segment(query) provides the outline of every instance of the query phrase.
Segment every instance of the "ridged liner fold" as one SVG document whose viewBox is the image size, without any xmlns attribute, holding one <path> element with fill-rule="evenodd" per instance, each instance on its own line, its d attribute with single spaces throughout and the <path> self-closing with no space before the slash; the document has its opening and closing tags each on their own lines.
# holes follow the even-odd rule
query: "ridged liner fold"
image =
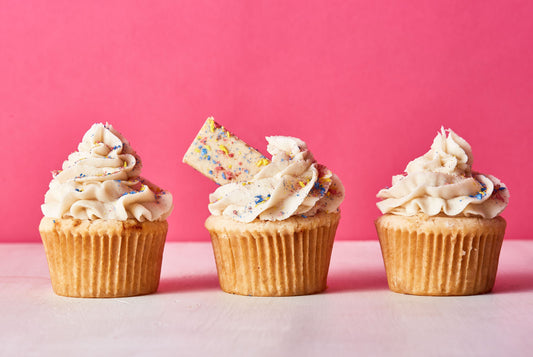
<svg viewBox="0 0 533 357">
<path fill-rule="evenodd" d="M 159 283 L 164 245 L 168 226 L 167 222 L 108 221 L 102 220 L 89 221 L 70 219 L 52 219 L 44 217 L 39 227 L 47 258 L 53 290 L 58 295 L 73 297 L 121 297 L 148 294 L 156 291 Z"/>
<path fill-rule="evenodd" d="M 501 217 L 490 219 L 471 217 L 428 217 L 420 216 L 408 217 L 385 215 L 375 221 L 385 266 L 389 287 L 393 291 L 406 294 L 443 296 L 448 295 L 470 295 L 490 292 L 494 286 L 498 265 L 498 261 L 506 226 L 505 220 Z"/>
<path fill-rule="evenodd" d="M 210 233 L 220 285 L 223 291 L 236 294 L 255 296 L 286 296 L 312 294 L 325 290 L 327 286 L 327 276 L 336 229 L 341 215 L 337 213 L 320 213 L 312 217 L 292 217 L 286 220 L 273 222 L 257 221 L 249 223 L 241 223 L 224 216 L 212 216 L 207 219 L 206 226 Z"/>
</svg>

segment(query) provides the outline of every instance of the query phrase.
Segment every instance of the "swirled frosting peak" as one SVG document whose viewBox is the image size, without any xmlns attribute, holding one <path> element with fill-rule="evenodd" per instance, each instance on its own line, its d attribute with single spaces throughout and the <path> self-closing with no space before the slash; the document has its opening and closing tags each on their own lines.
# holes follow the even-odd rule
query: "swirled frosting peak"
<svg viewBox="0 0 533 357">
<path fill-rule="evenodd" d="M 272 156 L 272 161 L 253 177 L 252 181 L 231 183 L 221 186 L 209 196 L 210 202 L 208 207 L 212 215 L 225 215 L 241 222 L 250 222 L 257 218 L 270 221 L 283 220 L 295 215 L 310 216 L 315 215 L 318 211 L 335 212 L 344 198 L 344 188 L 337 176 L 324 166 L 317 163 L 304 142 L 297 138 L 281 136 L 272 136 L 266 138 L 268 142 L 267 150 Z"/>
<path fill-rule="evenodd" d="M 78 151 L 71 153 L 62 166 L 62 170 L 53 172 L 53 178 L 45 195 L 45 202 L 41 207 L 44 215 L 53 218 L 102 219 L 126 220 L 132 218 L 141 221 L 153 221 L 164 220 L 172 211 L 172 195 L 139 176 L 142 165 L 141 160 L 125 138 L 108 124 L 94 124 L 83 137 L 82 141 L 78 146 Z"/>
<path fill-rule="evenodd" d="M 432 216 L 442 213 L 449 216 L 461 215 L 466 216 L 480 216 L 484 218 L 492 218 L 500 214 L 508 204 L 509 192 L 505 185 L 493 176 L 479 173 L 472 171 L 472 165 L 473 159 L 470 145 L 462 138 L 449 129 L 445 131 L 442 127 L 434 140 L 430 150 L 424 155 L 412 161 L 408 164 L 404 175 L 395 175 L 392 180 L 392 187 L 380 190 L 376 196 L 383 200 L 376 204 L 381 212 L 407 216 L 411 216 L 420 213 Z"/>
</svg>

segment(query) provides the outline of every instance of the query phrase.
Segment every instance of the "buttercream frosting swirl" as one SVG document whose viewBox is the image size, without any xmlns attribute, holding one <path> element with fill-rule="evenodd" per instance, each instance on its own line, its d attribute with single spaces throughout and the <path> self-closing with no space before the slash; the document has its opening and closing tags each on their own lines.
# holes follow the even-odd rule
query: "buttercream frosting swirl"
<svg viewBox="0 0 533 357">
<path fill-rule="evenodd" d="M 208 207 L 211 214 L 228 216 L 239 222 L 250 222 L 256 219 L 272 221 L 283 220 L 295 215 L 310 216 L 315 215 L 318 211 L 335 212 L 344 198 L 344 188 L 339 178 L 323 165 L 318 164 L 304 142 L 297 138 L 282 136 L 271 136 L 266 138 L 268 142 L 267 150 L 272 156 L 272 161 L 253 177 L 252 181 L 230 183 L 219 187 L 216 191 L 209 196 L 210 202 Z"/>
<path fill-rule="evenodd" d="M 62 169 L 53 173 L 53 178 L 45 195 L 45 203 L 41 206 L 44 216 L 53 218 L 100 219 L 123 221 L 132 218 L 141 222 L 146 221 L 161 221 L 166 219 L 172 210 L 172 195 L 139 176 L 142 166 L 141 159 L 131 147 L 125 138 L 108 124 L 94 124 L 84 135 L 82 141 L 78 146 L 78 151 L 71 153 L 67 160 L 63 162 Z"/>
<path fill-rule="evenodd" d="M 434 140 L 430 150 L 422 156 L 412 161 L 408 164 L 404 175 L 395 175 L 392 180 L 392 187 L 380 190 L 376 196 L 383 200 L 376 204 L 381 212 L 407 216 L 411 216 L 420 213 L 432 216 L 442 213 L 449 216 L 480 216 L 484 218 L 493 218 L 500 214 L 508 204 L 509 192 L 506 186 L 499 180 L 493 176 L 472 171 L 473 156 L 470 145 L 450 129 L 445 130 L 441 128 Z"/>
</svg>

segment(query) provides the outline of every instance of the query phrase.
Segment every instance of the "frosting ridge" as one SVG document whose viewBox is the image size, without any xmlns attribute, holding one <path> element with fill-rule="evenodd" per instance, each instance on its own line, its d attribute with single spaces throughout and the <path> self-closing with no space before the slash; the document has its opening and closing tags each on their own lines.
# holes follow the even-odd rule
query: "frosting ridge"
<svg viewBox="0 0 533 357">
<path fill-rule="evenodd" d="M 125 138 L 108 124 L 94 124 L 85 134 L 76 152 L 71 153 L 63 163 L 62 170 L 53 172 L 53 178 L 45 195 L 45 201 L 41 208 L 44 216 L 54 218 L 70 217 L 80 219 L 106 219 L 125 220 L 133 218 L 139 221 L 156 221 L 166 219 L 172 210 L 172 195 L 143 178 L 139 176 L 142 166 L 141 159 L 131 147 Z"/>
<path fill-rule="evenodd" d="M 405 169 L 405 175 L 399 175 L 393 176 L 392 187 L 380 190 L 376 196 L 383 200 L 376 204 L 381 212 L 407 216 L 411 216 L 421 212 L 427 215 L 432 216 L 443 213 L 449 216 L 463 215 L 468 216 L 480 216 L 484 218 L 492 218 L 500 214 L 508 204 L 509 192 L 505 185 L 498 179 L 493 176 L 472 171 L 473 156 L 470 145 L 462 138 L 449 129 L 442 128 L 434 140 L 430 150 L 422 156 L 410 162 Z"/>
<path fill-rule="evenodd" d="M 320 211 L 335 212 L 344 198 L 344 188 L 339 178 L 323 165 L 317 164 L 313 156 L 303 141 L 297 138 L 282 136 L 271 136 L 266 138 L 268 142 L 267 150 L 272 156 L 272 161 L 260 171 L 248 182 L 231 183 L 221 186 L 209 196 L 210 202 L 208 208 L 212 215 L 227 215 L 240 222 L 250 222 L 257 218 L 270 221 L 283 220 L 291 216 L 300 215 L 311 216 Z"/>
</svg>

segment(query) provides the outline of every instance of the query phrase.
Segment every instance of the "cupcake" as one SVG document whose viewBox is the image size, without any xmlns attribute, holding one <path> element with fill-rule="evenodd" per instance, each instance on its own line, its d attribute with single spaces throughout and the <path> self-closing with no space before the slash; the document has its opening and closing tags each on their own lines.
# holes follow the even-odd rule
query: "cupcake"
<svg viewBox="0 0 533 357">
<path fill-rule="evenodd" d="M 317 164 L 304 142 L 296 138 L 279 136 L 267 137 L 269 151 L 273 160 L 247 182 L 232 182 L 221 186 L 209 196 L 210 202 L 208 206 L 211 216 L 206 220 L 205 225 L 211 237 L 220 285 L 224 292 L 254 296 L 286 296 L 318 293 L 326 289 L 328 269 L 336 230 L 340 219 L 339 206 L 344 197 L 344 188 L 338 177 L 324 166 Z"/>
<path fill-rule="evenodd" d="M 53 172 L 53 177 L 41 208 L 44 215 L 39 225 L 39 229 L 46 253 L 53 290 L 58 295 L 73 297 L 120 297 L 147 294 L 156 292 L 159 282 L 163 250 L 168 226 L 166 219 L 172 210 L 172 195 L 139 176 L 142 166 L 141 161 L 126 139 L 109 125 L 94 124 L 84 136 L 76 152 L 70 154 L 60 170 Z"/>
<path fill-rule="evenodd" d="M 509 192 L 503 183 L 493 176 L 472 171 L 473 158 L 470 145 L 451 130 L 441 129 L 428 152 L 408 164 L 404 175 L 393 176 L 392 187 L 380 190 L 376 196 L 382 200 L 376 205 L 383 214 L 375 223 L 380 243 L 390 290 L 400 293 L 419 295 L 469 295 L 487 293 L 493 288 L 497 271 L 499 255 L 507 222 L 499 215 L 508 204 Z"/>
</svg>

